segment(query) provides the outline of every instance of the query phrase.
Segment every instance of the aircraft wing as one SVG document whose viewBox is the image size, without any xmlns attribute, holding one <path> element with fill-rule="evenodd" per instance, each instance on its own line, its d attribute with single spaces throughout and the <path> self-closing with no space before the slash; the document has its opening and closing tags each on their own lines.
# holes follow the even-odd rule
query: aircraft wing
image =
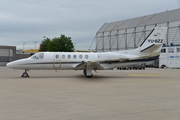
<svg viewBox="0 0 180 120">
<path fill-rule="evenodd" d="M 83 70 L 89 68 L 93 69 L 94 70 L 104 70 L 104 69 L 99 63 L 99 62 L 85 61 L 83 61 L 83 62 L 73 67 L 78 70 Z"/>
</svg>

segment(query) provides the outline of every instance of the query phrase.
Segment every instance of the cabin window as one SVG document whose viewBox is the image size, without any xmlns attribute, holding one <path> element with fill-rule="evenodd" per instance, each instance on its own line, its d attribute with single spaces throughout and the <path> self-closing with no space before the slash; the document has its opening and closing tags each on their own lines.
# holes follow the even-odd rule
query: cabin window
<svg viewBox="0 0 180 120">
<path fill-rule="evenodd" d="M 34 56 L 31 56 L 31 59 L 36 59 L 36 55 L 32 55 Z"/>
<path fill-rule="evenodd" d="M 76 59 L 76 55 L 73 55 L 73 58 Z"/>
<path fill-rule="evenodd" d="M 68 59 L 72 58 L 71 57 L 71 55 L 68 55 Z"/>
<path fill-rule="evenodd" d="M 34 57 L 34 55 L 30 56 L 31 59 L 35 58 Z"/>
<path fill-rule="evenodd" d="M 85 58 L 88 59 L 88 55 L 85 55 Z"/>
<path fill-rule="evenodd" d="M 79 55 L 79 58 L 82 59 L 82 55 Z"/>
<path fill-rule="evenodd" d="M 33 54 L 35 55 L 31 56 L 31 59 L 38 59 L 38 58 L 37 54 Z"/>
<path fill-rule="evenodd" d="M 37 53 L 33 55 L 29 58 L 34 59 L 43 59 L 44 57 L 44 53 Z"/>
<path fill-rule="evenodd" d="M 58 55 L 55 56 L 57 60 L 59 57 L 59 55 Z"/>
<path fill-rule="evenodd" d="M 65 55 L 63 53 L 62 58 L 65 59 Z"/>
<path fill-rule="evenodd" d="M 39 53 L 38 57 L 39 59 L 43 59 L 44 57 L 44 53 Z"/>
</svg>

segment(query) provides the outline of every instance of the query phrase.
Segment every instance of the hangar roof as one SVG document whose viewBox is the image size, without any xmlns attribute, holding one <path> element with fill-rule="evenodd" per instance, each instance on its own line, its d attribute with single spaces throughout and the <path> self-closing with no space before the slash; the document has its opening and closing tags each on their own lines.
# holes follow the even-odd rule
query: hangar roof
<svg viewBox="0 0 180 120">
<path fill-rule="evenodd" d="M 105 23 L 98 31 L 98 33 L 109 31 L 113 31 L 120 30 L 128 28 L 131 28 L 144 26 L 157 24 L 169 22 L 175 21 L 179 21 L 180 19 L 180 8 L 178 9 L 172 10 L 159 13 L 157 13 L 153 14 L 140 17 L 133 18 L 125 20 L 117 21 L 118 22 Z"/>
</svg>

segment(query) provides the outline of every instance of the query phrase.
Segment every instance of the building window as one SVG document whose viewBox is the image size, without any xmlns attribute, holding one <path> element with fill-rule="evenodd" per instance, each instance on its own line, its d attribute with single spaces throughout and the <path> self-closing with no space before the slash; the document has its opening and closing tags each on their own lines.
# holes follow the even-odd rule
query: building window
<svg viewBox="0 0 180 120">
<path fill-rule="evenodd" d="M 180 52 L 180 48 L 177 48 L 177 52 Z"/>
<path fill-rule="evenodd" d="M 166 49 L 161 49 L 161 53 L 166 53 Z"/>
<path fill-rule="evenodd" d="M 168 48 L 168 53 L 174 53 L 174 48 Z"/>
</svg>

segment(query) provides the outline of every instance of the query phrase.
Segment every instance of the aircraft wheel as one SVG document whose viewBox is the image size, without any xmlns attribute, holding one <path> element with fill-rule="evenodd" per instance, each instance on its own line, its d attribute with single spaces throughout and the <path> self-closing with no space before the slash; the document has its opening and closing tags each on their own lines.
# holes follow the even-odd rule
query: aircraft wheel
<svg viewBox="0 0 180 120">
<path fill-rule="evenodd" d="M 86 75 L 87 78 L 92 78 L 93 76 L 93 74 L 92 74 L 89 76 Z"/>
<path fill-rule="evenodd" d="M 21 77 L 29 77 L 28 73 L 26 71 L 25 69 L 25 71 L 22 75 Z"/>
<path fill-rule="evenodd" d="M 86 75 L 86 70 L 85 71 L 84 69 L 83 74 Z"/>
</svg>

